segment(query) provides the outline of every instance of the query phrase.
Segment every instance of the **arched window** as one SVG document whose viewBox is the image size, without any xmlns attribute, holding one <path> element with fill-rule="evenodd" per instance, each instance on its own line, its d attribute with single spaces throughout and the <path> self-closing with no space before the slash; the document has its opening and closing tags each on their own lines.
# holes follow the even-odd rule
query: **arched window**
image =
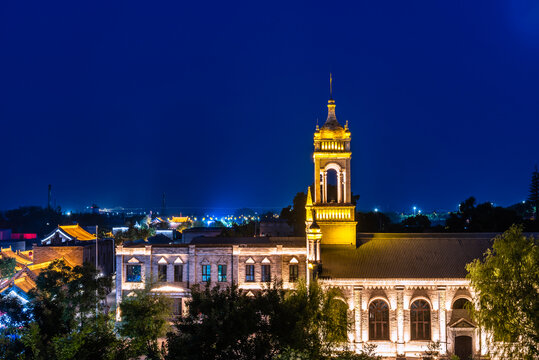
<svg viewBox="0 0 539 360">
<path fill-rule="evenodd" d="M 385 301 L 381 300 L 374 300 L 369 306 L 369 336 L 370 340 L 389 340 L 389 309 L 388 305 Z"/>
<path fill-rule="evenodd" d="M 411 340 L 431 340 L 431 324 L 430 307 L 427 301 L 423 300 L 417 300 L 412 303 L 411 308 Z"/>
<path fill-rule="evenodd" d="M 470 302 L 468 299 L 464 298 L 458 298 L 453 304 L 453 309 L 468 309 L 469 304 Z"/>
<path fill-rule="evenodd" d="M 327 187 L 326 202 L 329 203 L 333 201 L 338 203 L 337 192 L 338 194 L 337 188 L 338 184 L 337 183 L 337 171 L 333 169 L 328 169 L 327 172 Z"/>
</svg>

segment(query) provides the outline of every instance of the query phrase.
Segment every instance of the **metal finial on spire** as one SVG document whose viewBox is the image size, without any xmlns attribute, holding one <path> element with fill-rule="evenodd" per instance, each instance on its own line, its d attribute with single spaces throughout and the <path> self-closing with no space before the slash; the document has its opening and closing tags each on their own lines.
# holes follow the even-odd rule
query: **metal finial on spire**
<svg viewBox="0 0 539 360">
<path fill-rule="evenodd" d="M 330 71 L 330 98 L 332 98 L 332 74 Z"/>
</svg>

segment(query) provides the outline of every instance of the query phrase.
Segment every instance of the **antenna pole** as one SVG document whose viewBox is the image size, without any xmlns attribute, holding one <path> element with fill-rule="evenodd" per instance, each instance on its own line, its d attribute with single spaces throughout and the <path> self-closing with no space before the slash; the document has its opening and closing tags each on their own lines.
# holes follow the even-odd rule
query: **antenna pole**
<svg viewBox="0 0 539 360">
<path fill-rule="evenodd" d="M 332 74 L 330 71 L 330 98 L 332 98 Z"/>
</svg>

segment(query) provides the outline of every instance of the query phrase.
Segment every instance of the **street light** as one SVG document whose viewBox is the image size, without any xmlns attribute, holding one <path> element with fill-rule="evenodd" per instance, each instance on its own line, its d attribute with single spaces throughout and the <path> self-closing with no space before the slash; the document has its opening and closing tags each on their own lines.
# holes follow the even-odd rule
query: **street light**
<svg viewBox="0 0 539 360">
<path fill-rule="evenodd" d="M 379 211 L 378 208 L 375 208 L 374 211 L 375 212 L 377 213 Z"/>
<path fill-rule="evenodd" d="M 414 213 L 414 217 L 416 214 L 416 209 L 417 209 L 415 205 L 413 208 Z"/>
</svg>

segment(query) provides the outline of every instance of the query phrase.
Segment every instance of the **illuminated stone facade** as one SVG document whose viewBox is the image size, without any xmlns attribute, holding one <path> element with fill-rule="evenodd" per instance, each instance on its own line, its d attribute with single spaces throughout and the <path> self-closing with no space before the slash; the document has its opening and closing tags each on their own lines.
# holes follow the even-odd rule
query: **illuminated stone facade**
<svg viewBox="0 0 539 360">
<path fill-rule="evenodd" d="M 241 289 L 253 292 L 259 291 L 275 280 L 282 281 L 285 289 L 293 288 L 298 279 L 306 277 L 305 238 L 271 238 L 203 238 L 195 239 L 189 244 L 178 244 L 118 246 L 116 250 L 117 273 L 116 278 L 116 299 L 119 304 L 123 297 L 132 295 L 133 290 L 143 288 L 147 280 L 155 282 L 154 291 L 166 294 L 179 303 L 178 308 L 185 312 L 184 304 L 190 296 L 192 285 L 199 285 L 203 287 L 209 282 L 211 286 L 215 285 L 228 286 L 234 283 Z"/>
<path fill-rule="evenodd" d="M 351 197 L 351 134 L 348 128 L 348 124 L 341 126 L 336 117 L 335 110 L 335 101 L 331 98 L 328 102 L 328 114 L 326 122 L 321 128 L 317 127 L 314 136 L 314 150 L 313 154 L 314 168 L 314 187 L 313 192 L 314 198 L 308 200 L 311 204 L 307 204 L 307 230 L 311 224 L 313 216 L 317 217 L 316 221 L 323 235 L 321 242 L 325 244 L 355 244 L 356 233 L 355 210 Z M 336 195 L 331 199 L 329 190 L 331 185 L 336 186 Z M 330 174 L 335 176 L 335 184 L 330 184 L 329 178 Z"/>
<path fill-rule="evenodd" d="M 131 295 L 133 289 L 141 288 L 148 275 L 159 281 L 153 289 L 174 298 L 178 315 L 183 311 L 193 285 L 218 284 L 226 286 L 235 283 L 242 289 L 256 293 L 270 280 L 282 281 L 285 288 L 292 289 L 298 278 L 304 278 L 308 281 L 317 276 L 324 287 L 336 287 L 342 290 L 342 301 L 347 304 L 350 324 L 347 347 L 359 352 L 368 344 L 375 344 L 377 353 L 387 359 L 422 358 L 431 342 L 440 341 L 440 354 L 457 354 L 464 358 L 481 356 L 487 353 L 485 334 L 474 324 L 465 308 L 465 303 L 472 301 L 474 295 L 466 278 L 465 264 L 483 255 L 495 234 L 356 234 L 355 207 L 351 202 L 350 149 L 351 134 L 347 125 L 341 126 L 335 117 L 335 101 L 330 99 L 328 105 L 328 119 L 321 129 L 317 127 L 314 137 L 314 187 L 308 189 L 306 208 L 306 238 L 281 237 L 228 238 L 212 237 L 195 238 L 188 244 L 175 245 L 119 246 L 116 253 L 117 269 L 116 285 L 118 303 L 125 296 Z M 336 192 L 334 200 L 328 196 L 328 172 L 336 174 Z M 182 277 L 176 274 L 181 266 Z"/>
</svg>

